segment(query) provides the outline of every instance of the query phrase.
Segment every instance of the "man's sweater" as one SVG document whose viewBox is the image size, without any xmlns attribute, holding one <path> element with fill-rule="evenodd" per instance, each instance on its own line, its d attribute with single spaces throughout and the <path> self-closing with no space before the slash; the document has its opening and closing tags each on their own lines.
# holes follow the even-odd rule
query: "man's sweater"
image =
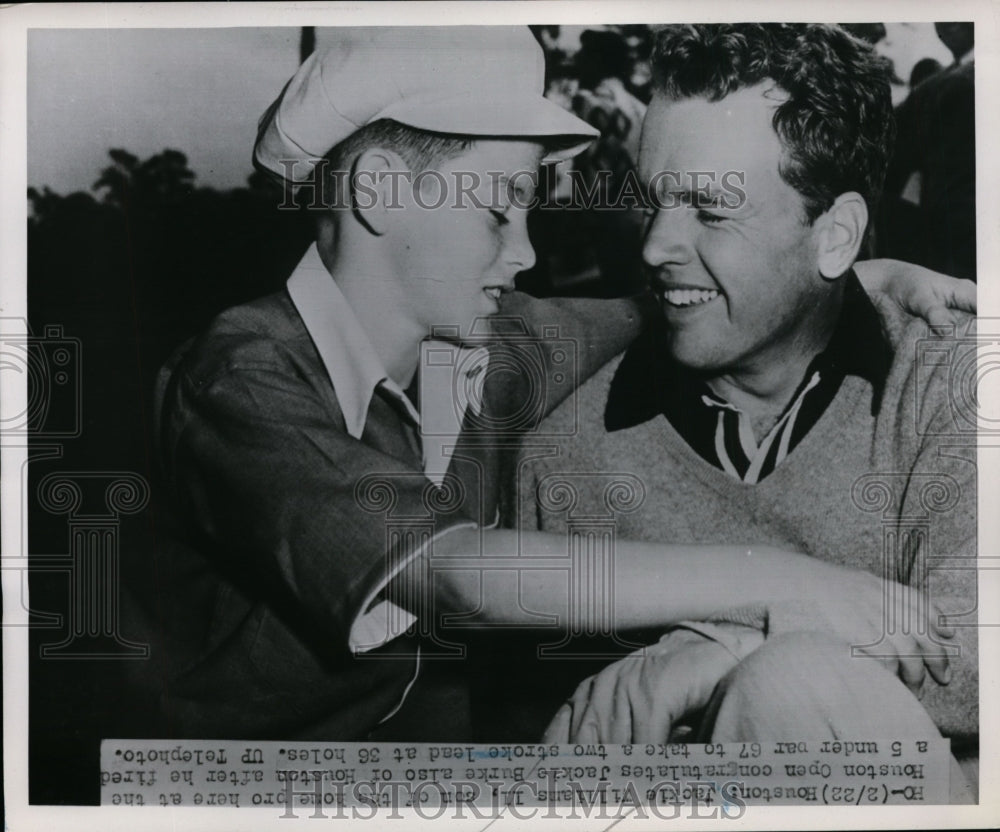
<svg viewBox="0 0 1000 832">
<path fill-rule="evenodd" d="M 668 543 L 770 544 L 928 589 L 932 600 L 953 617 L 962 656 L 952 656 L 953 681 L 943 688 L 928 679 L 922 701 L 945 734 L 966 738 L 978 733 L 978 682 L 976 640 L 976 450 L 972 404 L 961 398 L 970 388 L 955 382 L 974 380 L 975 352 L 967 318 L 951 337 L 929 339 L 926 326 L 885 301 L 876 303 L 893 356 L 881 398 L 876 402 L 870 382 L 849 374 L 824 414 L 775 471 L 754 486 L 739 482 L 695 453 L 660 414 L 632 428 L 607 433 L 604 420 L 609 391 L 622 357 L 616 358 L 548 418 L 521 452 L 517 480 L 520 527 L 562 532 L 592 522 L 592 517 L 614 517 L 617 537 Z M 624 511 L 615 512 L 608 485 L 615 473 L 639 478 L 638 507 L 618 504 Z M 566 483 L 576 499 L 567 501 L 558 483 Z"/>
</svg>

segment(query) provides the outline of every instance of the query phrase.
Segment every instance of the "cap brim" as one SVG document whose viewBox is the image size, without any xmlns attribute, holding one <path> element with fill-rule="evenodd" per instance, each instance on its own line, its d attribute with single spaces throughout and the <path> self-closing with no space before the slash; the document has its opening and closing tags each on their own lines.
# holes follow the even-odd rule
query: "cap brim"
<svg viewBox="0 0 1000 832">
<path fill-rule="evenodd" d="M 544 162 L 556 161 L 577 155 L 601 135 L 599 131 L 570 112 L 540 95 L 501 93 L 485 98 L 480 94 L 466 94 L 443 97 L 413 97 L 394 103 L 379 113 L 378 117 L 391 119 L 415 128 L 436 132 L 460 135 L 538 140 L 546 147 Z"/>
</svg>

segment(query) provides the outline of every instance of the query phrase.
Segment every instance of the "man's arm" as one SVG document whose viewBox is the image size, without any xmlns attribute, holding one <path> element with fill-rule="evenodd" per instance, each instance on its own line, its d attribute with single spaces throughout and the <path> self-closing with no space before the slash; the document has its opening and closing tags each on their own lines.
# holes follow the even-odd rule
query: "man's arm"
<svg viewBox="0 0 1000 832">
<path fill-rule="evenodd" d="M 215 378 L 193 379 L 181 372 L 168 389 L 163 430 L 167 478 L 192 525 L 230 571 L 244 575 L 284 609 L 294 609 L 302 625 L 329 636 L 332 650 L 346 645 L 352 627 L 372 593 L 388 581 L 391 598 L 417 616 L 476 610 L 483 624 L 525 623 L 521 606 L 558 615 L 569 602 L 564 562 L 568 543 L 564 535 L 470 528 L 474 524 L 461 514 L 444 512 L 429 495 L 430 482 L 405 462 L 346 435 L 320 391 L 297 372 L 245 356 L 229 361 Z M 714 611 L 748 603 L 806 599 L 857 642 L 869 639 L 882 620 L 882 589 L 876 580 L 813 559 L 765 548 L 680 546 L 621 542 L 616 551 L 614 626 L 621 630 L 707 617 Z M 934 640 L 945 635 L 899 636 L 893 644 L 899 654 L 927 654 L 928 664 L 943 662 Z M 511 570 L 517 580 L 482 591 L 482 575 L 517 562 L 535 567 L 554 562 L 556 568 Z M 387 535 L 389 512 L 400 522 L 392 539 Z M 430 546 L 417 551 L 432 535 L 447 531 Z M 606 626 L 595 610 L 591 628 Z"/>
<path fill-rule="evenodd" d="M 199 383 L 179 370 L 165 400 L 163 430 L 167 479 L 186 518 L 221 563 L 241 574 L 284 609 L 294 609 L 301 625 L 329 636 L 331 648 L 344 644 L 367 599 L 405 564 L 410 564 L 390 583 L 390 599 L 418 617 L 479 609 L 483 623 L 525 623 L 521 604 L 553 614 L 564 611 L 569 598 L 563 569 L 526 569 L 509 584 L 491 582 L 489 592 L 481 593 L 483 571 L 517 561 L 533 566 L 565 557 L 566 541 L 563 535 L 480 529 L 465 515 L 437 510 L 430 481 L 403 461 L 350 437 L 336 423 L 336 415 L 317 389 L 284 367 L 234 358 L 219 376 Z M 622 543 L 618 562 L 616 624 L 621 629 L 702 617 L 749 597 L 821 597 L 837 571 L 809 559 L 768 548 L 747 549 Z M 433 534 L 441 535 L 417 557 L 417 550 Z M 386 530 L 391 526 L 397 531 L 395 549 Z M 458 556 L 467 558 L 467 569 L 456 569 Z M 874 593 L 866 593 L 873 611 Z"/>
</svg>

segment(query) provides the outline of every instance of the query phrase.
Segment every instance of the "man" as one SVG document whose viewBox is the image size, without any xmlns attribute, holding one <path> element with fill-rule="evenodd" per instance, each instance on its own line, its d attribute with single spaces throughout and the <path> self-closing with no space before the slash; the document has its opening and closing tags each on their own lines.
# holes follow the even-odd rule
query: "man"
<svg viewBox="0 0 1000 832">
<path fill-rule="evenodd" d="M 891 135 L 891 100 L 882 64 L 865 45 L 833 26 L 749 25 L 669 26 L 659 34 L 654 58 L 655 90 L 643 128 L 639 164 L 642 181 L 664 183 L 649 214 L 643 254 L 662 301 L 662 320 L 578 391 L 574 409 L 563 406 L 541 425 L 545 435 L 559 435 L 570 419 L 580 430 L 553 454 L 528 448 L 520 491 L 522 524 L 551 531 L 572 529 L 573 517 L 546 496 L 554 482 L 577 482 L 573 514 L 610 516 L 596 474 L 623 470 L 639 478 L 644 490 L 643 505 L 615 516 L 617 534 L 625 538 L 697 543 L 760 540 L 923 589 L 962 626 L 951 673 L 927 683 L 920 663 L 901 662 L 897 679 L 868 660 L 852 659 L 851 644 L 830 637 L 822 614 L 809 608 L 745 607 L 672 632 L 646 654 L 611 666 L 583 684 L 549 729 L 550 740 L 662 741 L 687 720 L 698 734 L 718 741 L 791 737 L 936 735 L 935 726 L 958 743 L 975 740 L 978 689 L 974 623 L 976 471 L 974 439 L 955 414 L 948 373 L 975 356 L 974 348 L 955 339 L 939 343 L 933 367 L 922 358 L 923 322 L 862 291 L 852 270 L 881 187 Z M 736 201 L 719 184 L 726 172 L 737 172 L 744 196 Z M 888 611 L 887 632 L 908 626 Z M 732 579 L 720 568 L 720 586 Z"/>
<path fill-rule="evenodd" d="M 506 444 L 569 394 L 574 384 L 626 345 L 637 329 L 638 307 L 629 301 L 551 305 L 511 294 L 514 276 L 534 261 L 525 226 L 532 176 L 541 159 L 576 151 L 594 136 L 594 130 L 542 97 L 542 55 L 526 29 L 342 30 L 334 47 L 305 61 L 261 121 L 254 160 L 299 188 L 298 197 L 317 203 L 317 237 L 281 293 L 226 311 L 163 370 L 159 387 L 159 443 L 166 483 L 186 544 L 156 564 L 161 576 L 150 606 L 160 619 L 152 637 L 168 664 L 162 669 L 166 732 L 194 736 L 339 739 L 467 738 L 471 730 L 462 674 L 463 632 L 441 626 L 445 613 L 488 624 L 536 624 L 539 618 L 524 611 L 517 555 L 553 556 L 564 548 L 561 536 L 497 530 L 499 457 Z M 638 543 L 627 547 L 631 565 L 619 578 L 631 599 L 621 622 L 661 626 L 717 608 L 720 590 L 697 573 L 705 548 Z M 791 587 L 828 609 L 839 633 L 860 638 L 877 632 L 880 592 L 877 581 L 764 546 L 746 583 L 767 600 L 787 599 Z M 564 575 L 536 568 L 527 588 L 538 609 L 557 612 L 565 602 Z M 896 653 L 918 652 L 939 673 L 947 660 L 930 638 L 905 636 L 893 645 Z M 645 576 L 666 556 L 688 582 L 673 592 L 650 586 Z M 741 571 L 742 547 L 710 547 L 714 556 Z M 846 588 L 830 608 L 824 599 L 831 581 Z M 741 596 L 734 587 L 721 602 L 735 605 Z M 493 324 L 483 335 L 476 323 L 492 317 Z"/>
</svg>

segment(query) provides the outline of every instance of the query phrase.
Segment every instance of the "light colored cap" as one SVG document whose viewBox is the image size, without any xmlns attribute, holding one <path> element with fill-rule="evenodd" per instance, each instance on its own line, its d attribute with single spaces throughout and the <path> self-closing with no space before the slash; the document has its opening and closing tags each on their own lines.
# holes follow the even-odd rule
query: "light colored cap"
<svg viewBox="0 0 1000 832">
<path fill-rule="evenodd" d="M 253 160 L 260 166 L 286 179 L 302 182 L 310 179 L 316 162 L 341 141 L 365 125 L 380 119 L 390 119 L 418 129 L 467 136 L 490 136 L 544 140 L 549 151 L 545 161 L 566 158 L 582 151 L 600 132 L 544 96 L 544 54 L 527 27 L 393 27 L 329 29 L 334 42 L 309 56 L 260 120 Z"/>
</svg>

